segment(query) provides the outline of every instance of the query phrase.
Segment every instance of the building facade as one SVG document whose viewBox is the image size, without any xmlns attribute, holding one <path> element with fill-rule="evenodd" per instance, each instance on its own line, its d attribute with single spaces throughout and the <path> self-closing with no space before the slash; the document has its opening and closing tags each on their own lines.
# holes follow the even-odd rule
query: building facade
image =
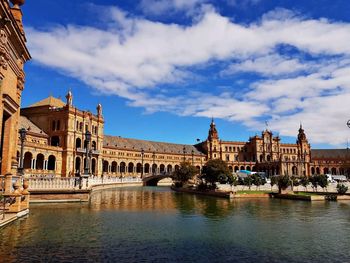
<svg viewBox="0 0 350 263">
<path fill-rule="evenodd" d="M 180 163 L 185 160 L 193 164 L 200 171 L 201 167 L 210 159 L 221 159 L 227 162 L 230 170 L 235 171 L 241 170 L 262 171 L 270 175 L 284 174 L 293 175 L 308 175 L 325 173 L 342 174 L 350 174 L 348 167 L 350 158 L 346 150 L 312 150 L 304 130 L 300 124 L 295 144 L 282 143 L 280 138 L 267 129 L 259 136 L 250 137 L 247 142 L 241 142 L 221 140 L 216 125 L 212 119 L 206 140 L 195 145 L 188 145 L 149 141 L 112 136 L 104 134 L 104 120 L 102 112 L 102 106 L 98 103 L 95 113 L 80 110 L 73 106 L 73 94 L 69 91 L 64 102 L 54 97 L 50 97 L 21 110 L 20 127 L 27 129 L 27 136 L 24 145 L 24 165 L 25 173 L 30 175 L 71 177 L 78 174 L 82 174 L 86 165 L 86 156 L 89 156 L 87 165 L 92 175 L 97 176 L 148 176 L 154 174 L 170 173 L 179 167 Z M 91 138 L 88 144 L 85 137 L 87 131 L 91 132 Z M 20 144 L 18 144 L 17 155 L 19 159 Z"/>
<path fill-rule="evenodd" d="M 22 92 L 24 88 L 25 76 L 23 69 L 25 63 L 31 58 L 26 46 L 26 40 L 22 22 L 22 13 L 20 6 L 25 2 L 22 0 L 11 0 L 11 4 L 8 0 L 1 0 L 0 3 L 0 96 L 1 100 L 0 107 L 0 164 L 1 174 L 13 173 L 14 175 L 17 172 L 18 164 L 16 156 L 16 151 L 18 128 L 20 120 L 20 108 Z"/>
</svg>

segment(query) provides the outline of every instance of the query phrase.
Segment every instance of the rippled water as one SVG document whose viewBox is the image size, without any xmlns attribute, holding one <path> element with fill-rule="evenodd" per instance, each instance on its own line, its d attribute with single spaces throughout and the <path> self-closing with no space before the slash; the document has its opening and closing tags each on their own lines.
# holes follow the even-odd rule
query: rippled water
<svg viewBox="0 0 350 263">
<path fill-rule="evenodd" d="M 350 202 L 308 202 L 270 199 L 260 200 L 255 199 L 231 201 L 222 199 L 174 193 L 168 188 L 120 188 L 122 189 L 105 190 L 94 193 L 89 204 L 77 204 L 31 205 L 30 216 L 0 230 L 0 261 L 9 262 L 189 262 L 350 262 Z"/>
</svg>

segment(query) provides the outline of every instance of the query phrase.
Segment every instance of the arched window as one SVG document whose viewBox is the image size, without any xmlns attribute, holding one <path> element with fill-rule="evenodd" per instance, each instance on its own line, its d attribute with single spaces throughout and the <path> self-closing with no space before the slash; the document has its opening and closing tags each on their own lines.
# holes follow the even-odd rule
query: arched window
<svg viewBox="0 0 350 263">
<path fill-rule="evenodd" d="M 82 139 L 78 138 L 76 140 L 76 149 L 80 149 L 81 147 L 81 140 Z"/>
<path fill-rule="evenodd" d="M 56 127 L 56 122 L 54 119 L 52 122 L 52 128 L 51 126 L 52 131 L 55 131 Z"/>
<path fill-rule="evenodd" d="M 166 165 L 162 164 L 160 166 L 160 173 L 164 173 L 165 171 L 165 166 Z"/>
<path fill-rule="evenodd" d="M 263 155 L 260 155 L 259 159 L 261 163 L 262 161 L 263 163 Z"/>
<path fill-rule="evenodd" d="M 320 168 L 318 167 L 316 167 L 316 174 L 318 174 L 319 176 L 320 172 Z"/>
<path fill-rule="evenodd" d="M 79 125 L 79 130 L 82 131 L 83 127 L 83 123 L 81 121 Z"/>
<path fill-rule="evenodd" d="M 56 130 L 60 130 L 60 120 L 58 120 L 56 126 Z"/>
<path fill-rule="evenodd" d="M 128 165 L 128 173 L 133 173 L 134 165 L 134 164 L 130 162 Z"/>
<path fill-rule="evenodd" d="M 149 174 L 150 172 L 150 166 L 147 162 L 144 166 L 144 172 L 145 174 Z"/>
<path fill-rule="evenodd" d="M 32 160 L 33 156 L 32 153 L 28 152 L 27 151 L 24 155 L 24 159 L 23 168 L 26 169 L 31 169 L 32 167 Z"/>
<path fill-rule="evenodd" d="M 175 171 L 179 170 L 179 165 L 175 165 Z"/>
<path fill-rule="evenodd" d="M 314 175 L 315 173 L 315 168 L 313 167 L 311 167 L 311 174 Z"/>
<path fill-rule="evenodd" d="M 60 140 L 59 136 L 52 136 L 51 139 L 51 146 L 60 146 Z"/>
<path fill-rule="evenodd" d="M 137 173 L 141 173 L 142 169 L 142 164 L 141 163 L 137 163 L 136 167 L 136 171 Z"/>
<path fill-rule="evenodd" d="M 153 164 L 152 167 L 152 174 L 155 174 L 157 171 L 157 164 Z"/>
<path fill-rule="evenodd" d="M 96 141 L 92 141 L 92 149 L 96 151 L 97 147 L 96 145 Z"/>
<path fill-rule="evenodd" d="M 108 168 L 109 164 L 108 161 L 104 161 L 103 164 L 103 171 L 104 173 L 108 173 Z"/>
<path fill-rule="evenodd" d="M 80 157 L 76 157 L 75 162 L 75 171 L 76 173 L 80 173 L 81 167 L 81 161 Z"/>
<path fill-rule="evenodd" d="M 125 162 L 121 162 L 120 165 L 120 173 L 125 173 L 126 171 L 126 166 Z"/>
<path fill-rule="evenodd" d="M 42 154 L 38 154 L 36 158 L 36 169 L 39 170 L 43 170 L 44 168 L 44 155 Z"/>
<path fill-rule="evenodd" d="M 251 167 L 249 166 L 247 166 L 246 169 L 247 171 L 251 171 Z"/>
<path fill-rule="evenodd" d="M 337 169 L 333 167 L 331 170 L 332 171 L 332 175 L 336 175 L 337 173 Z"/>
<path fill-rule="evenodd" d="M 117 162 L 113 161 L 111 165 L 111 171 L 112 173 L 116 173 L 117 171 Z"/>
<path fill-rule="evenodd" d="M 324 174 L 329 174 L 329 169 L 328 168 L 324 168 Z"/>
<path fill-rule="evenodd" d="M 298 170 L 296 166 L 293 166 L 292 169 L 292 174 L 294 175 L 298 175 Z"/>
<path fill-rule="evenodd" d="M 236 173 L 239 169 L 239 167 L 237 166 L 236 167 L 235 165 L 234 170 Z"/>
<path fill-rule="evenodd" d="M 94 157 L 91 161 L 91 171 L 93 175 L 96 175 L 96 160 Z"/>
<path fill-rule="evenodd" d="M 267 160 L 268 162 L 272 160 L 271 159 L 270 155 L 267 155 Z"/>
<path fill-rule="evenodd" d="M 245 170 L 244 166 L 242 166 L 241 165 L 240 170 Z"/>
<path fill-rule="evenodd" d="M 170 173 L 172 172 L 172 165 L 169 164 L 167 167 L 167 172 Z"/>
<path fill-rule="evenodd" d="M 56 170 L 56 157 L 52 155 L 50 155 L 48 159 L 48 170 L 52 171 Z"/>
</svg>

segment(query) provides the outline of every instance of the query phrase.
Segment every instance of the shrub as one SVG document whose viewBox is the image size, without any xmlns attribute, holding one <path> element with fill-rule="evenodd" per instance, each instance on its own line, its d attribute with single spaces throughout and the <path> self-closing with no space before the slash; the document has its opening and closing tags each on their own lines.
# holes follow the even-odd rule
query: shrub
<svg viewBox="0 0 350 263">
<path fill-rule="evenodd" d="M 338 194 L 344 195 L 342 194 L 344 194 L 348 191 L 348 187 L 343 184 L 338 183 L 336 189 L 337 187 L 337 190 Z"/>
<path fill-rule="evenodd" d="M 231 173 L 225 161 L 219 159 L 215 159 L 213 160 L 209 160 L 205 165 L 203 168 L 203 173 L 202 177 L 205 181 L 206 182 L 211 183 L 213 187 L 214 186 L 216 182 L 220 182 L 222 180 L 227 180 L 227 176 Z"/>
<path fill-rule="evenodd" d="M 251 188 L 251 184 L 252 186 L 253 181 L 252 177 L 248 175 L 248 176 L 244 178 L 243 182 L 246 187 L 247 185 L 250 191 Z"/>
<path fill-rule="evenodd" d="M 300 178 L 300 183 L 305 189 L 307 192 L 307 187 L 309 183 L 309 180 L 307 176 L 304 176 Z"/>
<path fill-rule="evenodd" d="M 288 175 L 279 175 L 281 176 L 276 176 L 277 180 L 277 183 L 279 190 L 280 193 L 282 189 L 283 190 L 287 189 L 290 184 L 290 179 Z"/>
<path fill-rule="evenodd" d="M 173 179 L 176 181 L 180 182 L 183 184 L 187 183 L 188 181 L 194 177 L 197 172 L 197 171 L 196 167 L 195 167 L 188 162 L 182 162 L 180 165 L 179 169 L 174 171 L 173 175 Z"/>
</svg>

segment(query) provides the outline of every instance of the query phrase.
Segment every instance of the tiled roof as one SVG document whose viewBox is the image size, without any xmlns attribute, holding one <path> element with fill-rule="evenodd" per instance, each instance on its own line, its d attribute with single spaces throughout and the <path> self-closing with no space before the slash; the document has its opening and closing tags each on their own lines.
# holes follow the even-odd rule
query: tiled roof
<svg viewBox="0 0 350 263">
<path fill-rule="evenodd" d="M 26 117 L 24 116 L 20 116 L 19 127 L 19 129 L 24 128 L 29 132 L 38 134 L 43 135 L 48 135 L 37 126 Z"/>
<path fill-rule="evenodd" d="M 202 154 L 197 148 L 192 145 L 187 145 L 170 143 L 160 142 L 149 141 L 136 139 L 124 138 L 117 136 L 112 136 L 104 135 L 104 147 L 115 147 L 121 149 L 121 148 L 141 151 L 142 148 L 146 152 L 157 152 L 168 153 L 183 154 L 183 146 L 186 150 L 186 154 L 190 155 L 193 149 L 194 154 Z"/>
<path fill-rule="evenodd" d="M 29 106 L 30 107 L 47 106 L 55 107 L 60 108 L 65 106 L 66 104 L 61 100 L 52 96 L 50 96 L 40 101 Z"/>
<path fill-rule="evenodd" d="M 340 158 L 344 159 L 345 158 L 349 158 L 350 160 L 350 149 L 313 149 L 312 148 L 311 153 L 312 158 L 334 158 L 332 159 Z"/>
</svg>

